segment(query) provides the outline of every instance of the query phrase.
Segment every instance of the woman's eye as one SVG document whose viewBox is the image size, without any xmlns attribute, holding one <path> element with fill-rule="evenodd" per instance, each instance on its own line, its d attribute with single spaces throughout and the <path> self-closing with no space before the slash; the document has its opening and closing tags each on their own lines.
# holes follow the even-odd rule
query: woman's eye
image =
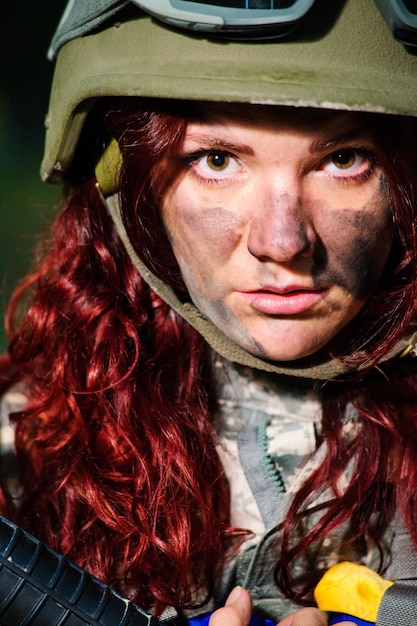
<svg viewBox="0 0 417 626">
<path fill-rule="evenodd" d="M 194 174 L 208 180 L 218 180 L 227 179 L 241 172 L 241 165 L 236 157 L 224 151 L 212 151 L 203 154 L 194 159 L 191 164 Z"/>
<path fill-rule="evenodd" d="M 214 153 L 210 154 L 206 157 L 206 161 L 208 168 L 209 168 L 216 172 L 220 172 L 226 170 L 230 162 L 230 158 L 229 155 L 222 153 Z"/>
<path fill-rule="evenodd" d="M 352 150 L 341 150 L 332 154 L 332 162 L 335 166 L 337 168 L 345 170 L 348 169 L 354 165 L 357 159 L 356 153 Z"/>
<path fill-rule="evenodd" d="M 347 148 L 338 150 L 332 153 L 325 159 L 320 168 L 335 177 L 354 177 L 368 174 L 372 172 L 376 161 L 376 155 L 367 150 Z"/>
</svg>

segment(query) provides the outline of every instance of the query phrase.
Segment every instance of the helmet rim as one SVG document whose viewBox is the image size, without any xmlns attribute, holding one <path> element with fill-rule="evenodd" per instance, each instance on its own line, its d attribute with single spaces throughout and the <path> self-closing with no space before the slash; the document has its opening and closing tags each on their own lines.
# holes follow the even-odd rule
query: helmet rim
<svg viewBox="0 0 417 626">
<path fill-rule="evenodd" d="M 140 11 L 134 19 L 119 22 L 116 15 L 103 29 L 68 42 L 59 50 L 46 123 L 46 145 L 41 169 L 43 180 L 61 180 L 70 164 L 82 129 L 93 104 L 100 98 L 123 96 L 262 104 L 347 110 L 417 116 L 417 55 L 393 39 L 374 2 L 359 0 L 346 0 L 341 8 L 333 26 L 321 36 L 308 42 L 294 40 L 263 42 L 226 42 L 170 29 Z M 314 15 L 317 19 L 324 15 L 328 3 L 323 2 Z"/>
</svg>

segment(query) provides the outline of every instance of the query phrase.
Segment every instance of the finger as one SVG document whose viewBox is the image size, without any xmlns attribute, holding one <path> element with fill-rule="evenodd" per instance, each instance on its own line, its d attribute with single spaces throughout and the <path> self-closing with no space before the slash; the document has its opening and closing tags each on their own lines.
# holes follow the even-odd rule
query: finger
<svg viewBox="0 0 417 626">
<path fill-rule="evenodd" d="M 240 587 L 236 587 L 232 591 L 227 600 L 225 606 L 215 611 L 211 617 L 209 622 L 209 626 L 248 626 L 251 618 L 252 604 L 250 594 L 244 589 Z"/>
<path fill-rule="evenodd" d="M 325 616 L 322 612 L 315 608 L 305 608 L 307 609 L 302 609 L 288 616 L 281 621 L 277 626 L 327 626 L 327 620 Z M 337 626 L 343 626 L 342 624 Z"/>
</svg>

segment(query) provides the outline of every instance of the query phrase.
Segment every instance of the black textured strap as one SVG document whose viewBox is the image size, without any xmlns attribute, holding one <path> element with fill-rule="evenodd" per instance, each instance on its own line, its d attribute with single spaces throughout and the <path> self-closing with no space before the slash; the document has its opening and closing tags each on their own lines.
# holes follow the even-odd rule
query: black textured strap
<svg viewBox="0 0 417 626">
<path fill-rule="evenodd" d="M 160 622 L 112 589 L 5 518 L 0 516 L 0 626 L 38 626 L 43 625 L 64 626 L 158 626 Z"/>
<path fill-rule="evenodd" d="M 412 626 L 417 625 L 417 580 L 411 581 L 402 581 L 394 584 L 385 591 L 380 604 L 377 616 L 376 626 Z"/>
</svg>

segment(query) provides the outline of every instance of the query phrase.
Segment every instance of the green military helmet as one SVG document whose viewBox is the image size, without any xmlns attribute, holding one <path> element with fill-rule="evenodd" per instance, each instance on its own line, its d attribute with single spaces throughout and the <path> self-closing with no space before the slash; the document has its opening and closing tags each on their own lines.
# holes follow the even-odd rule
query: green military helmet
<svg viewBox="0 0 417 626">
<path fill-rule="evenodd" d="M 70 0 L 52 43 L 50 56 L 57 59 L 47 123 L 46 149 L 42 167 L 42 178 L 52 182 L 64 178 L 74 156 L 82 129 L 94 104 L 102 98 L 124 96 L 326 108 L 417 116 L 417 14 L 410 11 L 410 0 L 200 0 Z M 249 353 L 222 332 L 189 301 L 182 301 L 176 292 L 153 273 L 139 256 L 122 220 L 117 186 L 122 157 L 114 138 L 107 146 L 95 169 L 99 191 L 129 256 L 142 277 L 161 298 L 203 336 L 212 348 L 223 357 L 250 367 L 286 375 L 326 380 L 367 367 L 366 354 L 362 354 L 362 365 L 349 364 L 321 355 L 307 362 L 271 363 Z M 415 348 L 417 333 L 406 335 L 381 361 Z"/>
<path fill-rule="evenodd" d="M 417 11 L 412 13 L 409 0 L 282 0 L 207 0 L 201 3 L 190 0 L 71 0 L 52 43 L 50 55 L 57 57 L 48 115 L 45 153 L 41 169 L 44 180 L 54 181 L 63 177 L 71 162 L 83 125 L 94 103 L 104 96 L 135 96 L 302 106 L 410 115 L 417 116 Z M 254 6 L 270 8 L 250 9 L 251 1 Z M 250 26 L 245 30 L 245 18 Z M 221 27 L 229 21 L 229 28 Z"/>
</svg>

